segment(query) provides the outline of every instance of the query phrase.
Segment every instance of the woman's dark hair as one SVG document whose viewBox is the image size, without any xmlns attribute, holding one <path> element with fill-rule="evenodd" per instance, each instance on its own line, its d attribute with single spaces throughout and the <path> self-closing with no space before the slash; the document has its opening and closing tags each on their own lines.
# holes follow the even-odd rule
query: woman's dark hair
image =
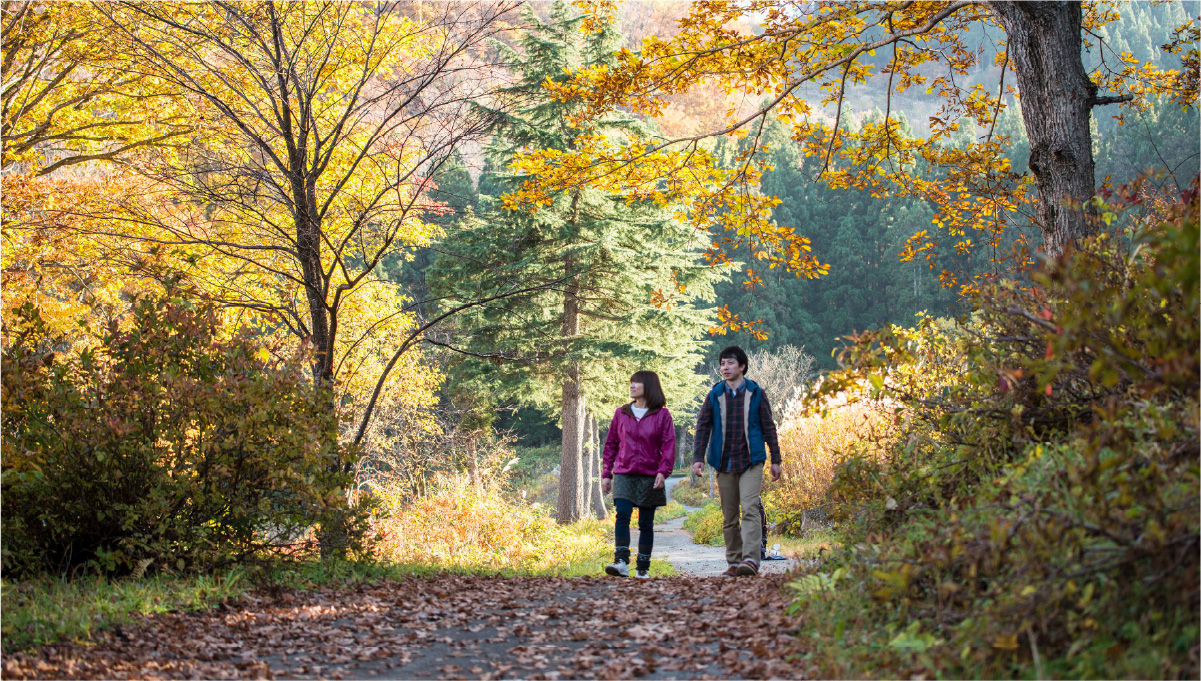
<svg viewBox="0 0 1201 681">
<path fill-rule="evenodd" d="M 737 345 L 725 347 L 719 354 L 719 363 L 721 359 L 735 359 L 738 363 L 744 376 L 749 369 L 749 361 L 745 352 Z"/>
<path fill-rule="evenodd" d="M 632 383 L 641 383 L 644 387 L 644 394 L 648 409 L 652 410 L 665 407 L 666 405 L 666 399 L 658 375 L 652 371 L 642 370 L 634 373 L 629 381 Z"/>
</svg>

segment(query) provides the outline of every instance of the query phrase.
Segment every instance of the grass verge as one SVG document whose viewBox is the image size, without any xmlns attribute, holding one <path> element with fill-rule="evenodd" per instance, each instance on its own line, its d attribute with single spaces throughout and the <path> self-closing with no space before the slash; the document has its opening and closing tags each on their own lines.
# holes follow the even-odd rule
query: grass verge
<svg viewBox="0 0 1201 681">
<path fill-rule="evenodd" d="M 89 641 L 97 631 L 133 621 L 140 615 L 207 608 L 267 585 L 301 589 L 346 586 L 361 582 L 450 574 L 508 577 L 525 576 L 600 577 L 613 556 L 612 521 L 586 520 L 559 526 L 544 508 L 512 504 L 493 491 L 480 493 L 468 488 L 457 488 L 416 501 L 395 504 L 376 520 L 381 539 L 375 544 L 375 556 L 354 562 L 307 560 L 269 563 L 195 576 L 148 575 L 142 578 L 109 579 L 94 577 L 69 580 L 47 578 L 22 582 L 2 581 L 3 618 L 0 642 L 5 652 L 63 641 Z M 678 574 L 668 561 L 653 560 L 650 572 L 654 578 Z M 676 502 L 657 512 L 658 521 L 682 516 L 686 511 Z"/>
<path fill-rule="evenodd" d="M 5 653 L 60 642 L 89 642 L 98 631 L 134 622 L 140 615 L 208 609 L 252 590 L 267 586 L 302 589 L 352 585 L 363 582 L 454 574 L 491 575 L 501 577 L 536 576 L 603 577 L 603 567 L 613 559 L 611 542 L 597 541 L 587 553 L 574 555 L 574 559 L 554 562 L 539 569 L 460 567 L 418 562 L 398 563 L 379 561 L 301 561 L 274 565 L 253 571 L 237 568 L 213 574 L 184 577 L 159 574 L 138 579 L 109 579 L 94 577 L 71 580 L 45 578 L 17 583 L 0 581 L 0 598 L 3 602 L 0 647 Z M 678 574 L 668 561 L 652 560 L 651 577 L 674 576 Z"/>
<path fill-rule="evenodd" d="M 1 628 L 4 652 L 61 641 L 87 641 L 98 630 L 129 622 L 137 615 L 206 608 L 243 593 L 249 586 L 245 571 L 235 569 L 218 574 L 190 577 L 154 576 L 137 579 L 112 580 L 96 577 L 68 580 L 47 578 L 16 583 L 3 580 L 2 585 L 3 616 Z"/>
</svg>

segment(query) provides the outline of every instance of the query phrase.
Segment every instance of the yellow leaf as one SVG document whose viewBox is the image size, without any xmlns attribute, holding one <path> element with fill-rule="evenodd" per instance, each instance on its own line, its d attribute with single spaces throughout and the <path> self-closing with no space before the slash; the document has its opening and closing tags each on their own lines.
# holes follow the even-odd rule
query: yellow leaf
<svg viewBox="0 0 1201 681">
<path fill-rule="evenodd" d="M 1008 634 L 999 636 L 995 639 L 992 645 L 995 648 L 1009 650 L 1014 650 L 1018 648 L 1017 638 L 1017 634 Z"/>
</svg>

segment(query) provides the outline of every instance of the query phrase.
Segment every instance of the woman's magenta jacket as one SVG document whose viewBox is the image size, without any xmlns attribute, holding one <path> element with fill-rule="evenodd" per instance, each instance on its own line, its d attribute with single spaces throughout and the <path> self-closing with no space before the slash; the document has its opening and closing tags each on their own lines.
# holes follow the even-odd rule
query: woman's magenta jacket
<svg viewBox="0 0 1201 681">
<path fill-rule="evenodd" d="M 675 459 L 675 436 L 674 425 L 669 409 L 663 408 L 649 411 L 641 420 L 637 420 L 628 404 L 616 410 L 609 428 L 603 451 L 602 478 L 611 478 L 613 474 L 655 475 L 660 473 L 667 477 L 672 472 Z"/>
</svg>

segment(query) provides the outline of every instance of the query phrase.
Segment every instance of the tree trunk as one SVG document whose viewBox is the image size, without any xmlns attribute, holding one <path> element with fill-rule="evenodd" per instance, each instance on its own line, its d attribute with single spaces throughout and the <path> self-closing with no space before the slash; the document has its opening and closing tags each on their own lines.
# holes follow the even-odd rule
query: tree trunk
<svg viewBox="0 0 1201 681">
<path fill-rule="evenodd" d="M 573 522 L 582 518 L 585 512 L 583 487 L 584 477 L 582 450 L 584 431 L 584 401 L 581 382 L 581 368 L 579 363 L 570 363 L 566 369 L 562 387 L 562 447 L 558 499 L 556 509 L 556 520 L 562 524 Z M 579 318 L 578 279 L 571 278 L 564 293 L 562 326 L 561 330 L 564 343 L 568 348 L 579 333 Z M 564 261 L 565 274 L 570 274 L 576 265 L 569 256 Z"/>
<path fill-rule="evenodd" d="M 474 435 L 469 437 L 466 445 L 469 457 L 468 461 L 470 478 L 472 483 L 475 488 L 477 493 L 482 493 L 482 487 L 478 471 L 478 460 Z"/>
<path fill-rule="evenodd" d="M 601 486 L 601 475 L 603 468 L 601 445 L 599 437 L 599 425 L 595 418 L 592 418 L 590 436 L 593 443 L 593 450 L 595 454 L 593 459 L 594 473 L 593 477 L 592 510 L 599 521 L 607 518 L 607 509 L 605 505 L 604 496 Z"/>
<path fill-rule="evenodd" d="M 564 379 L 562 390 L 562 447 L 556 519 L 561 524 L 573 522 L 582 518 L 585 509 L 583 489 L 584 475 L 583 456 L 584 405 L 580 382 L 580 366 L 576 364 L 570 366 Z"/>
<path fill-rule="evenodd" d="M 1037 218 L 1043 237 L 1043 248 L 1051 256 L 1061 255 L 1069 244 L 1093 231 L 1093 226 L 1078 205 L 1092 197 L 1095 191 L 1094 162 L 1091 151 L 1090 123 L 1092 107 L 1103 102 L 1097 99 L 1097 87 L 1088 77 L 1081 55 L 1082 6 L 1080 2 L 1047 1 L 1033 2 L 996 1 L 987 3 L 1006 31 L 1008 38 L 1008 54 L 1018 81 L 1021 111 L 1030 146 L 1029 166 L 1034 176 L 1038 192 Z"/>
<path fill-rule="evenodd" d="M 595 451 L 591 434 L 595 419 L 585 411 L 583 436 L 583 455 L 582 459 L 583 467 L 583 509 L 590 509 L 592 505 Z"/>
<path fill-rule="evenodd" d="M 329 312 L 326 304 L 321 249 L 322 241 L 314 188 L 309 188 L 303 178 L 293 179 L 292 193 L 295 203 L 294 224 L 296 231 L 296 255 L 301 267 L 309 313 L 309 339 L 314 350 L 313 367 L 313 381 L 318 386 L 326 386 L 333 378 L 333 334 Z"/>
<path fill-rule="evenodd" d="M 310 341 L 314 351 L 312 370 L 315 388 L 325 388 L 331 386 L 333 379 L 333 335 L 336 331 L 331 325 L 331 318 L 326 303 L 322 277 L 323 271 L 321 256 L 321 226 L 318 221 L 315 194 L 303 179 L 293 179 L 292 189 L 297 208 L 293 218 L 296 231 L 296 254 L 301 266 L 309 312 Z M 321 559 L 343 557 L 350 541 L 346 507 L 340 505 L 331 505 L 320 525 L 318 539 Z M 341 469 L 348 473 L 352 466 L 352 461 L 343 461 L 339 458 L 331 464 L 333 470 Z M 338 438 L 337 428 L 332 428 L 327 436 L 336 445 Z M 328 393 L 330 412 L 336 409 L 333 392 Z"/>
<path fill-rule="evenodd" d="M 556 520 L 563 525 L 581 519 L 588 510 L 585 505 L 583 445 L 585 421 L 584 398 L 581 380 L 581 364 L 569 361 L 565 372 L 562 390 L 562 447 L 558 499 L 556 507 Z M 580 333 L 580 319 L 579 278 L 573 275 L 577 262 L 568 254 L 563 260 L 564 274 L 568 279 L 563 298 L 563 315 L 561 325 L 561 337 L 565 351 L 570 352 Z M 580 193 L 576 191 L 572 198 L 572 210 L 569 222 L 573 226 L 578 222 Z"/>
</svg>

